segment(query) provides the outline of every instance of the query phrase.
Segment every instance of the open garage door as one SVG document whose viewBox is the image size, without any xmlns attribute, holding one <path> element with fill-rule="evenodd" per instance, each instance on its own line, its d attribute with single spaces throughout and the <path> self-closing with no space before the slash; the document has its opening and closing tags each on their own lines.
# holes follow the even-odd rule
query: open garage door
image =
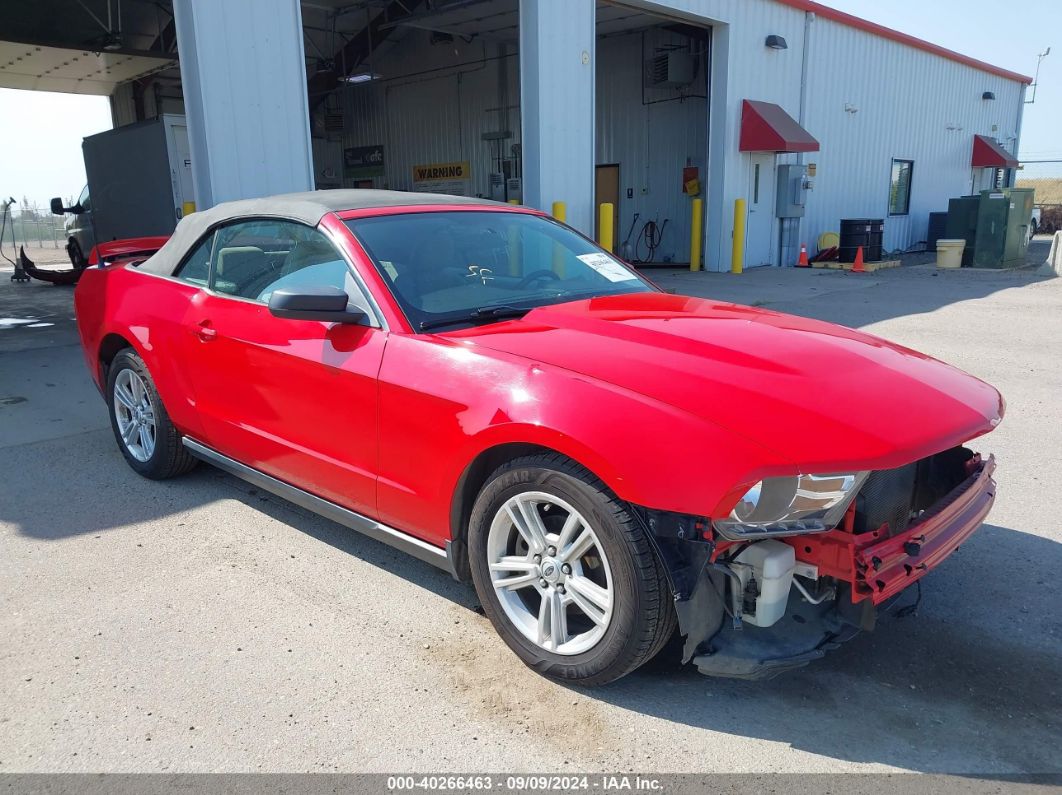
<svg viewBox="0 0 1062 795">
<path fill-rule="evenodd" d="M 629 261 L 646 265 L 689 264 L 693 200 L 702 197 L 707 183 L 708 99 L 711 30 L 676 19 L 651 14 L 625 3 L 599 2 L 597 8 L 596 141 L 597 161 L 618 165 L 617 251 Z"/>
</svg>

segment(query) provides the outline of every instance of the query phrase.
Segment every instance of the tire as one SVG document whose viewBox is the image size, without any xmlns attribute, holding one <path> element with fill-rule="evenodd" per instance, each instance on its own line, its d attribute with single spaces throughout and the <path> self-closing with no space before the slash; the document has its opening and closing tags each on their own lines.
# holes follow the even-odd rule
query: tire
<svg viewBox="0 0 1062 795">
<path fill-rule="evenodd" d="M 81 269 L 85 268 L 87 264 L 84 254 L 78 242 L 75 238 L 70 238 L 67 247 L 68 255 L 74 268 Z"/>
<path fill-rule="evenodd" d="M 484 611 L 508 646 L 530 667 L 548 676 L 586 686 L 603 685 L 630 673 L 657 654 L 676 630 L 676 616 L 665 572 L 641 526 L 635 522 L 624 503 L 590 472 L 561 455 L 545 454 L 516 459 L 495 471 L 481 490 L 474 505 L 469 526 L 469 557 L 473 580 Z"/>
<path fill-rule="evenodd" d="M 115 356 L 108 370 L 106 397 L 112 429 L 120 450 L 131 468 L 139 474 L 150 479 L 164 479 L 182 474 L 192 469 L 198 462 L 184 447 L 179 433 L 169 417 L 144 362 L 132 349 L 125 348 Z"/>
</svg>

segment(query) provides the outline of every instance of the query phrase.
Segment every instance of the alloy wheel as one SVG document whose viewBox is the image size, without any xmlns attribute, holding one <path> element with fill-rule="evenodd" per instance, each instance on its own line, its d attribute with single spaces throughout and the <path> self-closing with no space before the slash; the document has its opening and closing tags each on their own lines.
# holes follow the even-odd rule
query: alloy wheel
<svg viewBox="0 0 1062 795">
<path fill-rule="evenodd" d="M 524 637 L 543 649 L 561 655 L 581 654 L 594 647 L 604 635 L 611 621 L 615 597 L 611 571 L 603 548 L 592 526 L 573 506 L 553 495 L 542 492 L 524 492 L 512 497 L 498 510 L 488 531 L 487 546 L 488 564 L 492 586 L 504 612 Z"/>
<path fill-rule="evenodd" d="M 138 461 L 145 462 L 151 459 L 155 449 L 157 432 L 153 407 L 150 400 L 147 386 L 141 376 L 131 369 L 123 369 L 117 376 L 114 383 L 113 397 L 114 409 L 120 436 L 127 451 Z"/>
</svg>

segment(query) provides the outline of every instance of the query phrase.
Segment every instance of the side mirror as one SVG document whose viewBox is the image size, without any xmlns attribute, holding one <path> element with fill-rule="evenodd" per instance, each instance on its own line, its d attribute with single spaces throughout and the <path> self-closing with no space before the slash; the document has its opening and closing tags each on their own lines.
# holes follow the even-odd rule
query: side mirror
<svg viewBox="0 0 1062 795">
<path fill-rule="evenodd" d="M 52 214 L 59 215 L 63 215 L 66 211 L 60 197 L 55 197 L 50 200 L 50 209 Z"/>
<path fill-rule="evenodd" d="M 341 289 L 329 286 L 319 287 L 283 288 L 274 291 L 269 298 L 268 306 L 270 313 L 279 318 L 302 320 L 310 320 L 357 325 L 369 325 L 368 315 L 362 310 L 349 305 L 349 296 Z"/>
</svg>

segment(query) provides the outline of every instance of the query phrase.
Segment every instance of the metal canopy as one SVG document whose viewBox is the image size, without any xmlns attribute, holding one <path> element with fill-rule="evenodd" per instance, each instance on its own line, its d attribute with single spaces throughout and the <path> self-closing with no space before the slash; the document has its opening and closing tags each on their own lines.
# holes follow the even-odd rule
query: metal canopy
<svg viewBox="0 0 1062 795">
<path fill-rule="evenodd" d="M 986 136 L 974 134 L 973 140 L 971 166 L 977 168 L 985 167 L 1002 168 L 1012 168 L 1017 167 L 1019 161 L 994 140 Z"/>
<path fill-rule="evenodd" d="M 98 52 L 0 41 L 0 87 L 19 89 L 105 96 L 111 95 L 119 84 L 150 75 L 175 66 L 177 62 L 170 56 L 148 56 L 106 51 Z"/>
<path fill-rule="evenodd" d="M 743 105 L 739 151 L 748 152 L 764 152 L 787 153 L 820 151 L 820 143 L 783 109 L 776 104 L 745 99 Z"/>
</svg>

